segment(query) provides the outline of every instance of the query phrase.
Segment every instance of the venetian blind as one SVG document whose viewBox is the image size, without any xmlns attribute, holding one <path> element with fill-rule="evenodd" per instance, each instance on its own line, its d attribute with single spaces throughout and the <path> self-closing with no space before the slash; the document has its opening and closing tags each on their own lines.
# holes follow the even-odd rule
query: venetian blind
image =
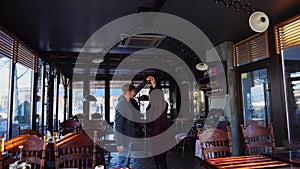
<svg viewBox="0 0 300 169">
<path fill-rule="evenodd" d="M 0 55 L 7 56 L 5 57 L 13 58 L 13 47 L 14 39 L 12 37 L 0 30 Z"/>
<path fill-rule="evenodd" d="M 281 23 L 280 23 L 274 27 L 275 38 L 276 48 L 276 53 L 280 55 L 280 51 L 285 49 L 290 48 L 295 46 L 300 45 L 300 13 L 299 15 Z"/>
<path fill-rule="evenodd" d="M 256 61 L 269 57 L 269 52 L 267 31 L 264 32 L 259 34 L 257 34 L 246 39 L 233 45 L 233 64 L 234 66 L 238 66 Z"/>
<path fill-rule="evenodd" d="M 24 45 L 22 43 L 18 43 L 17 61 L 18 62 L 27 67 L 31 69 L 36 70 L 37 68 L 36 63 L 37 65 L 36 59 L 37 61 L 35 53 L 28 48 Z"/>
</svg>

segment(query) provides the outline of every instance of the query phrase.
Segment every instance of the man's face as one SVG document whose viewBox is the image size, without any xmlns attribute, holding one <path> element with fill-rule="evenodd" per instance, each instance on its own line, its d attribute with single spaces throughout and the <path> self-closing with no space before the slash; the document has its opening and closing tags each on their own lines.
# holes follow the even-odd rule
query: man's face
<svg viewBox="0 0 300 169">
<path fill-rule="evenodd" d="M 134 97 L 136 93 L 135 90 L 131 90 L 130 92 L 129 90 L 129 98 L 133 98 Z"/>
</svg>

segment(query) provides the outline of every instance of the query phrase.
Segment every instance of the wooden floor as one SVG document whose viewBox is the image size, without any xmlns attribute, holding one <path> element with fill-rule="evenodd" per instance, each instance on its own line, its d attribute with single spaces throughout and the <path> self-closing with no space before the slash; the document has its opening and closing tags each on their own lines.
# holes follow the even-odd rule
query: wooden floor
<svg viewBox="0 0 300 169">
<path fill-rule="evenodd" d="M 168 169 L 200 169 L 204 168 L 200 166 L 200 163 L 198 158 L 194 156 L 193 146 L 192 145 L 188 145 L 187 144 L 183 159 L 181 156 L 181 153 L 177 153 L 176 149 L 174 148 L 168 151 L 167 161 Z M 131 166 L 129 166 L 133 169 L 156 169 L 153 158 L 149 158 L 135 159 L 131 159 Z M 111 153 L 112 158 L 110 159 L 107 158 L 108 157 L 106 154 L 106 160 L 107 169 L 111 169 L 116 167 L 117 161 L 117 157 L 118 157 L 117 153 Z"/>
</svg>

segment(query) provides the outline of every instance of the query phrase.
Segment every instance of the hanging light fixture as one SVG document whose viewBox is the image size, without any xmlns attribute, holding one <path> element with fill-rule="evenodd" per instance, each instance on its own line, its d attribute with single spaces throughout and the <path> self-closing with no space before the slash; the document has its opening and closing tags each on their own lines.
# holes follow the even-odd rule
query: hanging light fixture
<svg viewBox="0 0 300 169">
<path fill-rule="evenodd" d="M 263 32 L 267 29 L 269 25 L 269 21 L 268 17 L 265 13 L 258 11 L 253 13 L 252 13 L 250 17 L 249 18 L 249 24 L 252 30 L 256 32 Z"/>
<path fill-rule="evenodd" d="M 204 63 L 199 63 L 196 65 L 196 69 L 202 71 L 206 71 L 208 69 L 208 65 Z"/>
<path fill-rule="evenodd" d="M 105 60 L 102 58 L 96 58 L 92 60 L 92 63 L 97 63 L 95 64 L 101 63 Z"/>
<path fill-rule="evenodd" d="M 97 101 L 98 100 L 94 97 L 96 96 L 91 95 L 87 95 L 83 98 L 83 102 Z"/>
</svg>

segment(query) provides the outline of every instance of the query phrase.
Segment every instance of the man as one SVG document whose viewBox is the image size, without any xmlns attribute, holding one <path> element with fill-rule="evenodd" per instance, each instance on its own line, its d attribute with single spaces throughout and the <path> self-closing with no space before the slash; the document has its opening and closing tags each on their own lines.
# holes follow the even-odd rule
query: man
<svg viewBox="0 0 300 169">
<path fill-rule="evenodd" d="M 134 107 L 132 105 L 130 101 L 135 95 L 137 93 L 135 92 L 136 88 L 132 85 L 126 84 L 122 86 L 122 91 L 123 93 L 118 100 L 116 107 L 115 119 L 114 123 L 115 139 L 117 147 L 117 151 L 119 152 L 118 162 L 117 167 L 120 168 L 125 167 L 129 167 L 130 161 L 130 155 L 132 139 L 134 135 L 134 128 L 133 115 L 133 111 L 136 111 Z"/>
</svg>

